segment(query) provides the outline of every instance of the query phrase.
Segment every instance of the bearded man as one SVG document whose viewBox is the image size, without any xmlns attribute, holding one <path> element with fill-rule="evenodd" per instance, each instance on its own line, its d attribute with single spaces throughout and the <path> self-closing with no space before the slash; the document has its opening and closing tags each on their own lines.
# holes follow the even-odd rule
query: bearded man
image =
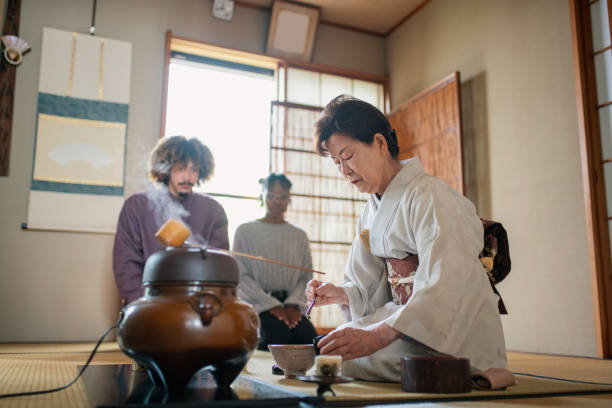
<svg viewBox="0 0 612 408">
<path fill-rule="evenodd" d="M 125 202 L 119 217 L 113 250 L 113 271 L 123 306 L 143 295 L 142 278 L 145 262 L 150 255 L 164 248 L 155 238 L 155 234 L 165 221 L 171 218 L 179 219 L 191 229 L 191 240 L 197 243 L 223 249 L 229 249 L 227 217 L 222 206 L 208 195 L 193 192 L 193 187 L 207 180 L 212 176 L 215 164 L 211 151 L 196 138 L 187 139 L 183 136 L 174 136 L 160 139 L 150 156 L 149 165 L 149 176 L 156 188 L 130 196 Z"/>
</svg>

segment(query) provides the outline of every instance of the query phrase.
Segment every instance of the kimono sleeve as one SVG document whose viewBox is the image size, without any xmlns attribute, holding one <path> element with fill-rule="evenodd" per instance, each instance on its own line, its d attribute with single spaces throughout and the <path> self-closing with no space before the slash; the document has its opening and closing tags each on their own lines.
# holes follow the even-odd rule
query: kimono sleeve
<svg viewBox="0 0 612 408">
<path fill-rule="evenodd" d="M 396 227 L 402 231 L 396 235 L 413 234 L 419 258 L 419 265 L 416 272 L 413 293 L 407 303 L 386 319 L 385 323 L 404 334 L 440 351 L 452 353 L 456 345 L 463 343 L 482 304 L 483 285 L 489 285 L 478 261 L 478 254 L 483 244 L 482 226 L 470 202 L 445 186 L 434 185 L 418 192 L 415 198 L 403 202 L 399 210 L 403 212 L 398 218 Z"/>
<path fill-rule="evenodd" d="M 364 221 L 367 217 L 368 206 L 366 206 L 358 224 L 357 233 L 353 241 L 345 269 L 343 287 L 349 302 L 350 319 L 355 320 L 365 316 L 371 313 L 377 308 L 383 305 L 391 299 L 389 285 L 386 278 L 386 273 L 384 260 L 372 254 L 362 241 L 360 235 L 361 230 L 364 228 Z"/>
</svg>

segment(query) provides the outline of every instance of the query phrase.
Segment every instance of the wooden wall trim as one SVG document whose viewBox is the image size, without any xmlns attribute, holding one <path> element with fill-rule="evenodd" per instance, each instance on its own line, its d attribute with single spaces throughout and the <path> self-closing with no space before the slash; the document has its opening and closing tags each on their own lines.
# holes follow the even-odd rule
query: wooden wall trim
<svg viewBox="0 0 612 408">
<path fill-rule="evenodd" d="M 456 90 L 456 97 L 459 102 L 458 107 L 458 119 L 459 133 L 457 139 L 458 146 L 457 147 L 461 160 L 458 161 L 459 173 L 459 191 L 465 195 L 465 178 L 463 162 L 463 124 L 462 115 L 461 92 L 461 84 L 460 73 L 461 72 L 457 71 L 450 76 L 455 75 L 457 85 Z"/>
<path fill-rule="evenodd" d="M 274 60 L 279 63 L 283 63 L 287 67 L 301 68 L 308 69 L 320 72 L 338 75 L 349 76 L 356 79 L 361 79 L 385 84 L 388 80 L 388 76 L 384 75 L 379 75 L 367 73 L 315 63 L 300 60 L 277 58 L 264 54 L 241 50 L 236 48 L 222 47 L 202 41 L 193 39 L 186 37 L 172 36 L 172 38 L 184 41 L 189 41 L 194 43 L 198 43 L 219 48 L 223 48 L 227 50 L 246 54 L 250 54 L 256 57 L 261 57 L 270 60 Z"/>
<path fill-rule="evenodd" d="M 612 0 L 607 0 L 608 19 L 609 26 L 608 29 L 611 30 L 612 30 Z M 611 34 L 612 36 L 612 31 L 609 31 Z"/>
<path fill-rule="evenodd" d="M 332 22 L 324 19 L 320 19 L 319 24 L 325 25 L 338 28 L 355 32 L 374 36 L 382 38 L 385 38 L 386 34 L 370 30 L 352 26 L 344 24 Z"/>
<path fill-rule="evenodd" d="M 328 74 L 337 75 L 384 84 L 388 82 L 388 76 L 384 76 L 356 71 L 342 68 L 334 67 L 313 63 L 303 61 L 291 60 L 286 60 L 286 66 L 290 68 L 295 68 L 306 69 Z"/>
<path fill-rule="evenodd" d="M 281 62 L 280 61 L 279 66 L 280 68 L 281 64 L 284 70 L 283 85 L 283 97 L 282 101 L 287 101 L 288 95 L 288 85 L 289 87 L 288 80 L 288 76 L 287 65 L 285 62 Z"/>
<path fill-rule="evenodd" d="M 418 100 L 423 98 L 449 83 L 456 80 L 459 85 L 459 72 L 453 72 L 440 80 L 436 83 L 423 90 L 419 92 L 402 103 L 391 111 L 388 115 L 391 115 L 402 109 L 409 104 L 413 103 Z"/>
<path fill-rule="evenodd" d="M 9 176 L 10 168 L 10 161 L 13 115 L 14 102 L 15 80 L 17 67 L 6 63 L 0 56 L 0 177 L 5 177 Z M 20 19 L 21 0 L 7 0 L 6 9 L 6 13 L 4 16 L 4 26 L 2 31 L 2 35 L 12 34 L 18 36 Z"/>
<path fill-rule="evenodd" d="M 597 105 L 597 109 L 599 109 L 607 106 L 612 105 L 612 101 L 608 101 L 599 105 Z"/>
<path fill-rule="evenodd" d="M 306 110 L 321 111 L 323 108 L 316 106 L 300 104 L 291 102 L 277 101 L 272 101 L 272 105 L 275 106 L 281 106 L 291 108 L 304 109 Z"/>
<path fill-rule="evenodd" d="M 160 127 L 160 138 L 164 137 L 166 122 L 167 97 L 168 95 L 169 69 L 171 50 L 172 31 L 167 29 L 165 40 L 164 67 L 163 77 L 162 96 L 161 104 Z"/>
<path fill-rule="evenodd" d="M 612 356 L 612 348 L 610 332 L 610 316 L 612 316 L 612 297 L 606 302 L 606 294 L 612 294 L 612 288 L 610 284 L 610 252 L 605 199 L 605 191 L 603 187 L 603 164 L 601 160 L 601 148 L 596 93 L 590 18 L 587 2 L 579 0 L 569 0 L 576 89 L 581 160 L 582 166 L 588 247 L 589 247 L 589 266 L 592 284 L 597 347 L 599 357 L 608 358 Z"/>
<path fill-rule="evenodd" d="M 612 49 L 612 45 L 611 45 L 609 46 L 608 46 L 599 50 L 594 51 L 593 54 L 593 55 L 597 55 L 602 53 L 610 49 Z"/>
<path fill-rule="evenodd" d="M 400 20 L 386 32 L 384 34 L 385 37 L 389 35 L 402 25 L 427 5 L 431 0 L 425 0 Z"/>
</svg>

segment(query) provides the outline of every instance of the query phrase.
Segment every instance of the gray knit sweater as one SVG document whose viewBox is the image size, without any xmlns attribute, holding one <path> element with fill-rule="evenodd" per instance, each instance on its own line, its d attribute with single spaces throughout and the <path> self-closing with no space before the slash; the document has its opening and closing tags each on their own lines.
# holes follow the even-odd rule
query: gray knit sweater
<svg viewBox="0 0 612 408">
<path fill-rule="evenodd" d="M 259 314 L 274 307 L 282 305 L 280 301 L 270 295 L 271 291 L 285 290 L 289 294 L 284 303 L 298 305 L 303 313 L 306 308 L 306 301 L 305 290 L 307 282 L 312 278 L 313 273 L 243 257 L 237 257 L 240 267 L 240 281 L 238 295 L 240 299 L 251 304 Z M 288 223 L 275 224 L 257 220 L 240 225 L 234 235 L 233 250 L 273 259 L 289 264 L 312 268 L 312 263 L 308 237 L 304 231 Z"/>
</svg>

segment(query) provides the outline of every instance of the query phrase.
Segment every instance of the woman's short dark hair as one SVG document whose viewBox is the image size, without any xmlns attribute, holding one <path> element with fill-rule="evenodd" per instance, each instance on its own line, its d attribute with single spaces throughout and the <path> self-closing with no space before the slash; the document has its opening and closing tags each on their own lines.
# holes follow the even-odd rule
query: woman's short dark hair
<svg viewBox="0 0 612 408">
<path fill-rule="evenodd" d="M 177 164 L 185 164 L 190 161 L 199 168 L 199 173 L 198 182 L 208 180 L 213 174 L 215 165 L 213 156 L 209 148 L 196 138 L 192 138 L 188 139 L 184 136 L 173 136 L 160 139 L 151 153 L 149 160 L 149 178 L 154 182 L 168 184 L 171 169 Z"/>
<path fill-rule="evenodd" d="M 270 173 L 268 176 L 259 180 L 259 184 L 261 184 L 262 189 L 269 190 L 270 187 L 274 185 L 275 182 L 279 182 L 284 189 L 291 190 L 292 184 L 288 178 L 284 174 L 276 173 Z"/>
<path fill-rule="evenodd" d="M 372 144 L 376 133 L 382 134 L 386 141 L 391 156 L 395 158 L 400 153 L 396 135 L 384 114 L 374 106 L 366 102 L 347 95 L 340 95 L 330 101 L 321 113 L 314 127 L 314 138 L 316 151 L 321 155 L 327 155 L 328 151 L 323 144 L 334 134 L 342 134 L 367 144 Z"/>
</svg>

